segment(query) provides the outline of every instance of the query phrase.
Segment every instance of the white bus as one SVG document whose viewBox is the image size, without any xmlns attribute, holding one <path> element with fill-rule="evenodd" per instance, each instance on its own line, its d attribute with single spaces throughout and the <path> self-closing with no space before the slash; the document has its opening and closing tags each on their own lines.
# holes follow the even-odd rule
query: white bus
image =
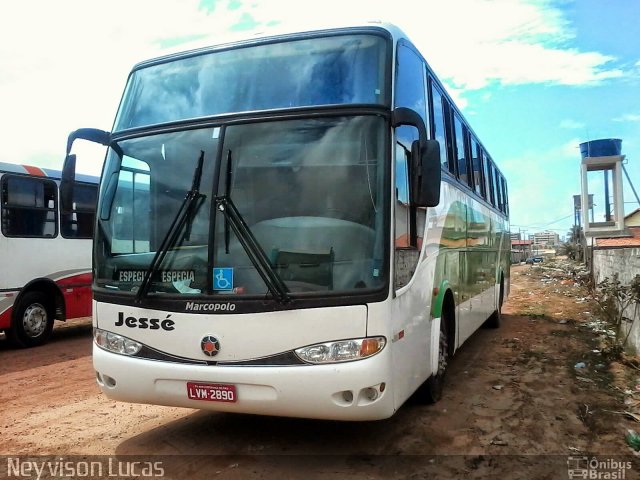
<svg viewBox="0 0 640 480">
<path fill-rule="evenodd" d="M 50 337 L 55 319 L 63 320 L 91 316 L 91 250 L 98 182 L 96 177 L 78 175 L 70 212 L 62 212 L 59 208 L 59 188 L 61 172 L 32 166 L 0 163 L 1 226 L 0 233 L 0 256 L 3 266 L 0 278 L 0 331 L 4 331 L 11 342 L 20 347 L 29 347 L 43 344 Z"/>
<path fill-rule="evenodd" d="M 111 398 L 124 401 L 258 414 L 346 420 L 382 419 L 391 416 L 411 395 L 428 402 L 439 400 L 449 358 L 481 324 L 499 324 L 501 305 L 509 290 L 509 234 L 506 180 L 417 49 L 398 28 L 388 24 L 364 25 L 257 38 L 141 62 L 132 71 L 111 133 L 88 129 L 71 133 L 69 143 L 80 137 L 109 146 L 100 186 L 94 253 L 94 365 L 100 389 Z"/>
</svg>

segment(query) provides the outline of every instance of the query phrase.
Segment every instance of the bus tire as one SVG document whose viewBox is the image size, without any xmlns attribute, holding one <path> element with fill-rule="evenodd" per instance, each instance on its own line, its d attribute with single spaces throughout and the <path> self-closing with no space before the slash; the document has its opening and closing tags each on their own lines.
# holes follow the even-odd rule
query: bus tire
<svg viewBox="0 0 640 480">
<path fill-rule="evenodd" d="M 489 328 L 495 329 L 500 327 L 502 320 L 501 311 L 504 299 L 504 280 L 501 276 L 500 287 L 499 300 L 497 308 L 487 320 L 485 323 L 486 327 Z"/>
<path fill-rule="evenodd" d="M 440 326 L 439 352 L 438 355 L 438 373 L 430 376 L 419 388 L 416 393 L 416 397 L 419 402 L 423 404 L 433 404 L 437 402 L 441 399 L 451 350 L 449 342 L 449 327 L 452 323 L 451 315 L 452 311 L 446 302 L 443 308 Z"/>
<path fill-rule="evenodd" d="M 54 318 L 52 304 L 49 298 L 43 292 L 33 291 L 24 294 L 19 301 L 14 311 L 13 322 L 8 337 L 14 345 L 24 348 L 39 346 L 45 343 L 51 335 L 54 323 Z"/>
</svg>

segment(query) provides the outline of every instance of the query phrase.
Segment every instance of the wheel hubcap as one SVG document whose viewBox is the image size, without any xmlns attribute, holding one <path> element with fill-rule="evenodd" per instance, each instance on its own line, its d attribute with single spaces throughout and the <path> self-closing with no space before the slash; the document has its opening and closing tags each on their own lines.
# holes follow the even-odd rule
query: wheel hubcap
<svg viewBox="0 0 640 480">
<path fill-rule="evenodd" d="M 29 306 L 25 311 L 23 317 L 23 325 L 25 333 L 30 337 L 34 338 L 43 334 L 47 326 L 47 312 L 43 305 L 36 303 Z"/>
</svg>

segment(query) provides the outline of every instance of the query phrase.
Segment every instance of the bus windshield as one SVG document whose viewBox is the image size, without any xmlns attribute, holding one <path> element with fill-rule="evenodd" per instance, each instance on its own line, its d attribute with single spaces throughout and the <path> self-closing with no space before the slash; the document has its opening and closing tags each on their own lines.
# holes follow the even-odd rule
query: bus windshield
<svg viewBox="0 0 640 480">
<path fill-rule="evenodd" d="M 149 295 L 273 295 L 253 257 L 257 249 L 266 257 L 268 276 L 282 282 L 287 297 L 302 293 L 321 294 L 349 291 L 370 291 L 384 286 L 387 280 L 383 264 L 387 218 L 385 204 L 389 173 L 386 143 L 386 121 L 378 115 L 345 116 L 259 122 L 221 127 L 209 127 L 135 137 L 120 141 L 108 154 L 98 205 L 98 230 L 96 234 L 96 288 L 136 294 L 161 244 L 168 248 L 144 287 Z M 231 204 L 257 244 L 253 250 L 245 245 L 247 234 L 240 234 L 220 208 Z M 199 182 L 199 198 L 187 216 L 178 214 L 193 186 L 195 171 Z M 171 241 L 167 242 L 167 231 L 176 230 Z"/>
<path fill-rule="evenodd" d="M 116 119 L 115 130 L 119 130 L 228 113 L 310 106 L 354 104 L 388 105 L 390 101 L 387 91 L 387 40 L 381 36 L 360 34 L 290 40 L 207 52 L 141 67 L 131 74 L 120 110 Z"/>
</svg>

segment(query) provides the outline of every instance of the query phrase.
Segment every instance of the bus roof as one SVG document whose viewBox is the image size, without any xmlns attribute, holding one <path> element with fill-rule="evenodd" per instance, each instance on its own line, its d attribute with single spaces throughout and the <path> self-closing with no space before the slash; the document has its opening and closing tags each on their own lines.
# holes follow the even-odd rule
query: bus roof
<svg viewBox="0 0 640 480">
<path fill-rule="evenodd" d="M 328 23 L 324 22 L 320 23 L 312 20 L 303 24 L 293 25 L 277 25 L 262 31 L 256 30 L 240 33 L 236 32 L 224 35 L 207 36 L 192 42 L 181 44 L 174 47 L 167 54 L 141 61 L 134 66 L 131 73 L 137 69 L 186 57 L 209 53 L 218 50 L 272 41 L 283 40 L 293 37 L 318 34 L 355 29 L 377 29 L 388 33 L 395 44 L 398 40 L 403 39 L 414 45 L 416 49 L 420 50 L 413 41 L 403 30 L 393 23 L 379 20 L 349 21 Z M 435 81 L 440 87 L 455 111 L 463 118 L 468 128 L 489 157 L 493 158 L 475 132 L 449 93 L 447 89 L 422 54 L 420 53 Z M 495 168 L 502 174 L 498 165 L 494 162 Z"/>
<path fill-rule="evenodd" d="M 11 173 L 50 178 L 56 180 L 61 180 L 61 171 L 29 165 L 13 164 L 12 163 L 0 162 L 0 173 Z M 87 183 L 98 183 L 99 179 L 98 177 L 84 174 L 76 174 L 76 181 Z"/>
<path fill-rule="evenodd" d="M 195 41 L 178 45 L 169 50 L 168 54 L 144 60 L 136 64 L 132 70 L 186 56 L 196 55 L 212 51 L 280 39 L 285 39 L 292 36 L 302 35 L 361 28 L 376 28 L 383 31 L 387 31 L 394 39 L 403 38 L 409 38 L 398 27 L 391 23 L 375 20 L 367 21 L 342 23 L 338 22 L 329 24 L 325 23 L 320 24 L 312 22 L 297 26 L 287 25 L 279 25 L 263 30 L 256 30 L 247 32 L 222 35 L 208 36 Z"/>
</svg>

